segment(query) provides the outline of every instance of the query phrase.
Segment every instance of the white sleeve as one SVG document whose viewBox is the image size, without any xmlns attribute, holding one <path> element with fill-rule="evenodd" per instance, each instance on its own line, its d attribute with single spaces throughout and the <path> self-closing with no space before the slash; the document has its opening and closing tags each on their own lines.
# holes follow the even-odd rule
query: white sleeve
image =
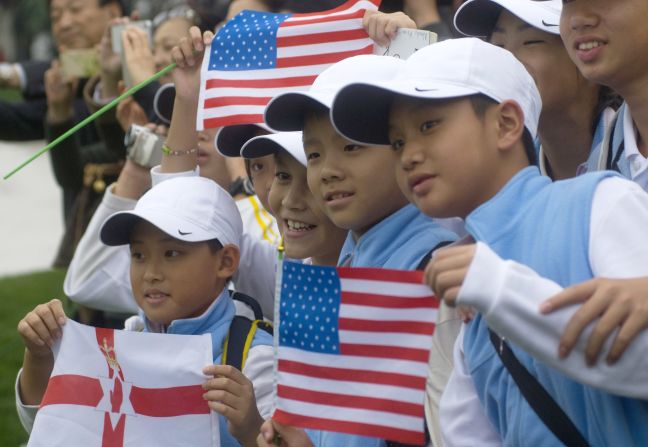
<svg viewBox="0 0 648 447">
<path fill-rule="evenodd" d="M 511 261 L 504 261 L 485 245 L 478 242 L 476 253 L 458 297 L 459 303 L 471 306 L 483 314 L 491 328 L 543 362 L 582 383 L 619 395 L 644 399 L 648 398 L 648 390 L 645 386 L 648 381 L 648 331 L 644 331 L 628 348 L 618 362 L 611 366 L 601 360 L 593 367 L 586 366 L 584 352 L 593 325 L 586 328 L 571 354 L 565 359 L 559 359 L 557 354 L 559 340 L 566 325 L 579 306 L 573 306 L 545 315 L 539 314 L 539 304 L 562 290 L 559 285 L 538 275 L 528 267 Z M 648 276 L 648 244 L 637 244 L 648 225 L 648 195 L 628 182 L 615 178 L 602 181 L 595 194 L 592 212 L 590 242 L 590 256 L 595 275 L 611 277 Z M 606 357 L 612 342 L 610 338 L 603 347 L 602 359 Z M 613 201 L 608 193 L 617 190 Z M 619 188 L 626 191 L 619 195 Z M 640 249 L 634 245 L 644 245 Z"/>
<path fill-rule="evenodd" d="M 22 367 L 18 373 L 16 378 L 15 385 L 15 395 L 16 407 L 19 419 L 22 425 L 27 432 L 27 433 L 31 433 L 36 415 L 39 408 L 39 405 L 27 405 L 23 404 L 20 396 L 19 387 L 19 381 L 22 371 Z"/>
<path fill-rule="evenodd" d="M 106 191 L 102 201 L 95 212 L 87 228 L 76 249 L 64 281 L 64 292 L 71 300 L 92 308 L 107 311 L 123 313 L 137 313 L 138 308 L 133 297 L 129 276 L 130 257 L 128 247 L 124 246 L 112 247 L 102 243 L 99 236 L 101 227 L 106 218 L 115 212 L 134 209 L 136 200 L 118 197 L 112 194 L 112 184 Z"/>
<path fill-rule="evenodd" d="M 259 345 L 249 350 L 248 357 L 242 372 L 253 384 L 257 408 L 261 416 L 264 420 L 268 419 L 271 415 L 273 403 L 273 346 L 267 345 Z"/>
<path fill-rule="evenodd" d="M 248 233 L 243 233 L 241 240 L 241 253 L 239 267 L 233 278 L 236 290 L 256 299 L 261 306 L 264 317 L 272 321 L 274 316 L 274 307 L 275 275 L 277 263 L 277 249 L 268 243 L 256 238 Z"/>
<path fill-rule="evenodd" d="M 428 363 L 428 377 L 426 382 L 425 405 L 425 411 L 426 421 L 433 445 L 442 446 L 441 428 L 439 422 L 439 401 L 453 369 L 453 352 L 455 343 L 462 324 L 456 310 L 447 306 L 442 301 L 439 311 Z"/>
<path fill-rule="evenodd" d="M 163 173 L 160 171 L 161 167 L 160 165 L 154 167 L 150 169 L 152 184 L 153 187 L 162 182 L 163 181 L 179 177 L 190 177 L 199 176 L 199 167 L 197 167 L 191 171 L 185 171 L 169 173 Z"/>
<path fill-rule="evenodd" d="M 443 445 L 451 447 L 471 447 L 475 446 L 488 447 L 502 446 L 501 438 L 489 420 L 482 406 L 466 364 L 463 349 L 463 337 L 464 331 L 462 327 L 454 347 L 454 368 L 440 400 L 440 422 Z"/>
<path fill-rule="evenodd" d="M 611 177 L 601 181 L 596 189 L 592 205 L 590 229 L 590 262 L 594 275 L 598 277 L 619 278 L 628 278 L 648 276 L 648 242 L 646 242 L 646 233 L 648 229 L 648 194 L 637 184 L 628 180 L 617 177 Z"/>
</svg>

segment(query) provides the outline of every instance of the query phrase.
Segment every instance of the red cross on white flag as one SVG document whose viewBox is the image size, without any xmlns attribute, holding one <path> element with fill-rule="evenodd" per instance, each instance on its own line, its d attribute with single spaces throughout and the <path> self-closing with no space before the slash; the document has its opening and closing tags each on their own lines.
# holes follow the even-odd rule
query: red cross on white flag
<svg viewBox="0 0 648 447">
<path fill-rule="evenodd" d="M 202 385 L 206 379 L 201 370 L 213 361 L 211 336 L 207 334 L 199 336 L 141 333 L 88 327 L 68 320 L 59 345 L 55 346 L 55 365 L 31 434 L 28 447 L 53 446 L 111 447 L 146 446 L 220 446 L 218 417 L 211 412 L 204 399 Z"/>
</svg>

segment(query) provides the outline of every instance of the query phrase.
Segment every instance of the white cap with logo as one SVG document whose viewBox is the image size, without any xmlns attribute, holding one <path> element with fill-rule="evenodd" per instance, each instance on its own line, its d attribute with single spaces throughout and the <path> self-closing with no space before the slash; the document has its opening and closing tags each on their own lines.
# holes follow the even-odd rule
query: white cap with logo
<svg viewBox="0 0 648 447">
<path fill-rule="evenodd" d="M 305 167 L 307 162 L 303 146 L 302 132 L 279 132 L 281 133 L 271 134 L 254 137 L 243 145 L 240 154 L 242 158 L 257 158 L 276 153 L 283 150 L 287 152 L 301 164 Z"/>
<path fill-rule="evenodd" d="M 405 61 L 393 57 L 372 55 L 359 55 L 342 60 L 323 71 L 316 79 L 308 91 L 290 92 L 278 95 L 269 102 L 265 110 L 265 121 L 270 128 L 279 131 L 303 131 L 305 113 L 315 107 L 323 107 L 329 109 L 337 92 L 344 86 L 350 83 L 362 81 L 366 79 L 382 80 L 389 79 Z"/>
<path fill-rule="evenodd" d="M 524 114 L 524 122 L 532 137 L 536 135 L 541 106 L 541 99 L 534 81 L 523 65 L 508 51 L 475 38 L 461 38 L 448 40 L 422 48 L 411 56 L 391 80 L 350 84 L 339 91 L 331 110 L 331 119 L 338 132 L 347 138 L 360 144 L 385 145 L 390 144 L 388 132 L 391 104 L 396 96 L 437 100 L 450 99 L 482 94 L 499 103 L 509 100 L 515 101 L 521 108 Z"/>
<path fill-rule="evenodd" d="M 202 177 L 177 177 L 162 182 L 151 189 L 140 198 L 132 211 L 117 212 L 106 219 L 100 230 L 100 236 L 103 243 L 113 246 L 129 244 L 133 228 L 142 218 L 173 238 L 188 242 L 200 242 L 216 239 L 223 245 L 231 244 L 239 246 L 243 226 L 239 211 L 230 194 L 213 181 Z"/>
<path fill-rule="evenodd" d="M 493 31 L 501 13 L 505 9 L 526 23 L 545 32 L 553 34 L 559 34 L 559 26 L 562 7 L 562 0 L 468 0 L 460 6 L 454 17 L 454 24 L 458 31 L 468 36 L 483 37 L 489 37 Z"/>
</svg>

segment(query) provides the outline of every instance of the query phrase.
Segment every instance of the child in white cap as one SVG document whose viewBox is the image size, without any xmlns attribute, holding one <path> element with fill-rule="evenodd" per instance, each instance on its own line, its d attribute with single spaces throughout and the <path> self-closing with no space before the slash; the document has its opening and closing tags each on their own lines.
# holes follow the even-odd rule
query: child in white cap
<svg viewBox="0 0 648 447">
<path fill-rule="evenodd" d="M 251 445 L 255 441 L 264 418 L 269 416 L 271 409 L 273 351 L 271 335 L 261 329 L 255 332 L 242 371 L 222 364 L 223 350 L 235 312 L 235 307 L 226 285 L 238 269 L 242 223 L 235 204 L 230 195 L 213 181 L 199 177 L 187 177 L 168 180 L 156 186 L 141 197 L 134 210 L 115 213 L 104 222 L 101 231 L 102 241 L 110 246 L 129 245 L 131 257 L 130 276 L 134 298 L 141 311 L 140 318 L 143 331 L 194 335 L 207 333 L 212 335 L 214 365 L 206 365 L 203 373 L 214 378 L 205 382 L 205 398 L 212 409 L 220 414 L 220 441 L 223 446 Z M 66 318 L 60 300 L 52 300 L 27 314 L 17 327 L 25 343 L 26 352 L 17 387 L 18 410 L 24 425 L 30 426 L 44 393 L 53 363 L 51 344 L 58 337 Z M 129 319 L 129 326 L 135 328 L 139 325 Z"/>
<path fill-rule="evenodd" d="M 446 303 L 472 306 L 480 313 L 464 327 L 456 345 L 455 368 L 441 401 L 441 425 L 447 445 L 556 445 L 640 445 L 648 442 L 648 402 L 635 398 L 620 397 L 619 389 L 634 389 L 598 372 L 582 383 L 585 360 L 579 356 L 556 372 L 556 355 L 533 357 L 526 350 L 556 340 L 564 322 L 559 316 L 552 319 L 539 315 L 537 302 L 518 302 L 514 311 L 498 305 L 501 272 L 497 256 L 522 263 L 563 287 L 600 275 L 611 277 L 645 276 L 648 272 L 648 246 L 634 242 L 648 225 L 648 196 L 636 185 L 608 172 L 591 173 L 555 184 L 530 165 L 541 106 L 540 97 L 532 77 L 511 53 L 477 39 L 471 38 L 443 42 L 420 50 L 409 58 L 393 80 L 352 84 L 339 92 L 331 114 L 337 129 L 349 139 L 367 144 L 390 144 L 399 157 L 399 182 L 419 209 L 433 217 L 459 216 L 465 218 L 467 232 L 478 242 L 476 246 L 450 248 L 456 255 L 445 264 L 443 250 L 427 269 L 428 283 Z M 520 368 L 512 367 L 514 357 L 535 382 L 530 389 L 546 393 L 539 408 L 534 397 L 520 391 Z M 634 393 L 640 393 L 642 377 L 630 367 L 616 373 L 635 383 Z"/>
<path fill-rule="evenodd" d="M 240 152 L 243 159 L 257 159 L 261 157 L 271 156 L 275 167 L 274 178 L 269 193 L 269 204 L 279 224 L 286 256 L 293 259 L 300 259 L 315 265 L 336 265 L 343 244 L 346 238 L 346 230 L 336 227 L 320 208 L 308 187 L 306 176 L 306 158 L 303 147 L 302 132 L 282 132 L 254 137 L 244 144 Z"/>
<path fill-rule="evenodd" d="M 599 86 L 596 79 L 586 79 L 580 71 L 575 74 L 574 69 L 580 60 L 560 40 L 560 17 L 563 6 L 560 0 L 539 1 L 525 0 L 469 0 L 462 5 L 455 15 L 455 25 L 465 35 L 486 37 L 488 41 L 511 51 L 525 66 L 536 82 L 543 102 L 538 131 L 538 165 L 542 173 L 554 179 L 565 178 L 591 170 L 616 169 L 628 178 L 635 179 L 646 189 L 647 182 L 642 182 L 641 169 L 631 170 L 626 158 L 619 151 L 625 127 L 631 120 L 625 105 L 619 116 L 623 124 L 616 118 L 616 132 L 611 124 L 621 99 L 606 85 Z M 568 305 L 584 303 L 578 314 L 565 327 L 559 350 L 563 358 L 571 351 L 587 326 L 596 320 L 596 329 L 590 336 L 584 353 L 589 364 L 594 364 L 602 351 L 605 340 L 614 338 L 614 346 L 608 352 L 607 360 L 613 362 L 620 357 L 626 347 L 648 323 L 648 307 L 643 304 L 648 301 L 648 279 L 625 281 L 598 278 L 567 289 L 551 300 L 547 310 L 555 310 Z M 640 157 L 634 148 L 625 154 L 634 159 L 634 164 L 638 166 Z M 574 24 L 567 24 L 566 34 L 571 34 Z M 614 167 L 612 152 L 619 159 Z M 635 64 L 634 55 L 632 62 L 628 61 L 628 69 Z M 630 140 L 636 141 L 629 130 Z M 570 51 L 574 60 L 568 59 Z"/>
<path fill-rule="evenodd" d="M 538 164 L 542 173 L 556 180 L 569 178 L 586 171 L 588 157 L 601 142 L 606 128 L 614 114 L 614 107 L 620 102 L 608 87 L 602 87 L 584 78 L 571 60 L 560 38 L 559 29 L 562 0 L 535 1 L 531 0 L 468 0 L 455 13 L 455 25 L 460 32 L 468 36 L 483 37 L 493 44 L 511 51 L 525 66 L 534 79 L 540 92 L 543 106 L 539 121 L 537 143 L 538 151 Z"/>
<path fill-rule="evenodd" d="M 244 143 L 256 136 L 267 134 L 271 131 L 265 125 L 243 124 L 227 126 L 218 129 L 215 139 L 215 146 L 217 151 L 224 156 L 232 178 L 230 192 L 237 202 L 245 227 L 249 233 L 253 233 L 263 240 L 277 246 L 280 242 L 280 235 L 276 220 L 271 214 L 268 199 L 268 195 L 274 176 L 273 156 L 256 157 L 252 159 L 241 159 L 240 152 Z"/>
<path fill-rule="evenodd" d="M 435 249 L 456 240 L 455 235 L 424 215 L 406 200 L 396 181 L 395 170 L 398 160 L 388 146 L 374 147 L 358 145 L 339 134 L 333 127 L 329 115 L 335 94 L 346 84 L 369 78 L 387 80 L 396 73 L 404 61 L 384 56 L 356 56 L 337 63 L 320 74 L 308 91 L 285 93 L 274 98 L 268 105 L 265 113 L 266 123 L 273 129 L 284 131 L 303 131 L 304 147 L 307 164 L 307 181 L 316 203 L 336 226 L 346 229 L 348 233 L 338 261 L 339 265 L 358 267 L 377 267 L 412 270 L 424 267 Z M 442 312 L 436 332 L 442 332 L 448 327 L 453 334 L 448 345 L 436 346 L 431 358 L 432 375 L 428 385 L 433 392 L 440 393 L 452 367 L 449 353 L 444 356 L 444 348 L 450 351 L 458 326 L 458 320 L 454 312 Z M 382 439 L 309 431 L 314 443 L 321 446 L 356 445 L 385 445 Z M 439 435 L 435 417 L 429 416 L 428 426 L 432 439 Z M 426 413 L 432 415 L 437 410 L 426 404 Z"/>
</svg>

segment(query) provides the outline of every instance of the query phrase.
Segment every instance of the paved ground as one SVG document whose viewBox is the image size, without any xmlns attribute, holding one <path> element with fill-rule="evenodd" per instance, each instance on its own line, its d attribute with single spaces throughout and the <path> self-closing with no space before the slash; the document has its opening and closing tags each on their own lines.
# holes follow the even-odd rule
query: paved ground
<svg viewBox="0 0 648 447">
<path fill-rule="evenodd" d="M 19 143 L 0 141 L 0 277 L 14 274 L 46 269 L 50 267 L 63 231 L 61 193 L 53 177 L 48 153 L 44 155 L 6 181 L 1 179 L 5 174 L 30 156 L 43 146 L 43 141 Z"/>
</svg>

